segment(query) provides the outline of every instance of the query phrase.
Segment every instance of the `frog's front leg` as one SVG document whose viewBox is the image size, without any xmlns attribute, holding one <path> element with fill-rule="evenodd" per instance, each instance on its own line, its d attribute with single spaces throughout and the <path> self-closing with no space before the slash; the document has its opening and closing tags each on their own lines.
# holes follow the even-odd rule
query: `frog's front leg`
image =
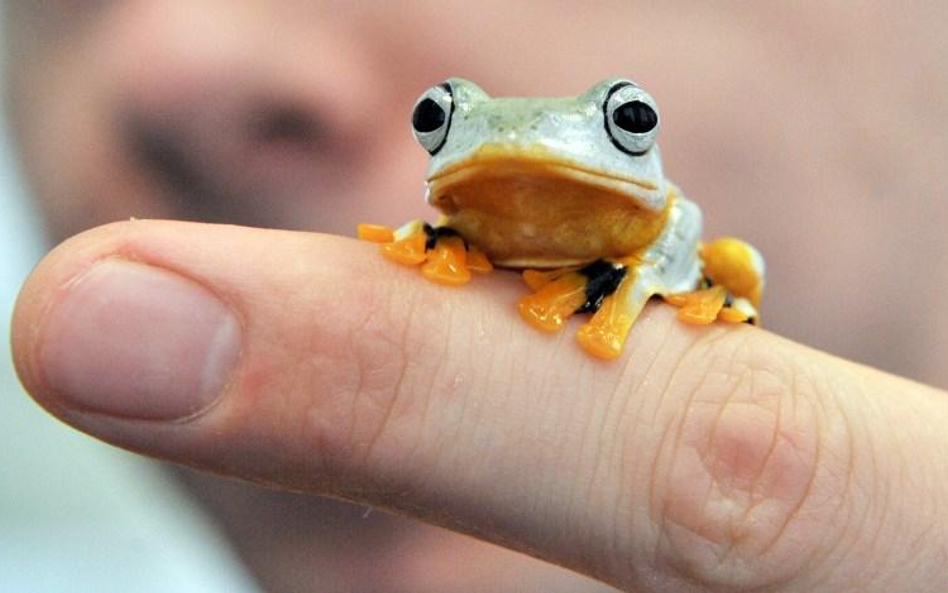
<svg viewBox="0 0 948 593">
<path fill-rule="evenodd" d="M 648 301 L 655 292 L 654 283 L 648 279 L 649 274 L 643 274 L 639 264 L 623 266 L 625 273 L 614 293 L 603 298 L 590 321 L 579 327 L 577 338 L 582 348 L 588 353 L 599 358 L 610 360 L 620 356 L 635 321 Z"/>
<path fill-rule="evenodd" d="M 440 284 L 455 286 L 463 285 L 470 281 L 472 272 L 483 273 L 491 272 L 493 267 L 483 252 L 466 244 L 462 237 L 454 230 L 445 226 L 432 226 L 417 219 L 396 230 L 384 226 L 363 224 L 358 226 L 358 236 L 362 239 L 381 244 L 381 250 L 384 256 L 396 262 L 406 265 L 421 265 L 423 275 L 430 280 Z"/>
<path fill-rule="evenodd" d="M 535 292 L 521 299 L 517 306 L 521 316 L 533 326 L 545 331 L 556 331 L 562 328 L 568 318 L 577 313 L 594 313 L 593 318 L 579 329 L 577 336 L 582 347 L 588 352 L 600 358 L 611 359 L 618 357 L 633 323 L 650 295 L 637 281 L 634 266 L 606 260 L 600 260 L 581 268 L 565 268 L 546 272 L 524 271 L 524 279 Z"/>
<path fill-rule="evenodd" d="M 605 298 L 615 292 L 626 272 L 625 266 L 599 260 L 582 268 L 569 267 L 543 272 L 528 270 L 524 272 L 524 280 L 535 293 L 522 298 L 518 303 L 518 309 L 522 317 L 532 326 L 545 331 L 556 331 L 562 328 L 569 317 L 576 313 L 593 312 L 597 310 Z"/>
</svg>

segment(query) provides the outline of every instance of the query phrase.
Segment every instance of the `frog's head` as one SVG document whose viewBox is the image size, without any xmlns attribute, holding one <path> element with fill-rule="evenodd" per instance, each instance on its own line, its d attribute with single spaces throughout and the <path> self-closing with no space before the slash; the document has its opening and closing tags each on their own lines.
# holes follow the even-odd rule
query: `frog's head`
<svg viewBox="0 0 948 593">
<path fill-rule="evenodd" d="M 583 259 L 580 254 L 568 255 L 567 242 L 607 241 L 610 232 L 625 240 L 623 245 L 590 246 L 587 251 L 607 254 L 627 248 L 631 235 L 644 233 L 643 221 L 659 218 L 666 208 L 666 185 L 655 140 L 660 125 L 656 103 L 643 89 L 627 79 L 612 79 L 601 82 L 576 98 L 492 98 L 473 83 L 456 77 L 427 90 L 415 104 L 412 120 L 416 140 L 432 155 L 427 175 L 428 201 L 452 219 L 452 224 L 483 240 L 489 234 L 497 235 L 495 243 L 520 243 L 522 254 L 534 235 L 569 234 L 542 248 L 548 253 L 561 252 L 560 260 Z M 511 254 L 512 260 L 536 263 L 537 257 Z M 499 228 L 505 224 L 515 225 L 506 229 Z"/>
</svg>

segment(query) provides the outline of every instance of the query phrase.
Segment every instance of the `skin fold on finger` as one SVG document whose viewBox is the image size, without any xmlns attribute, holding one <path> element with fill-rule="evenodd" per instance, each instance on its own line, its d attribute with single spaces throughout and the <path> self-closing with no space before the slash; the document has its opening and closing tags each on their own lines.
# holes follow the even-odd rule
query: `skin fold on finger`
<svg viewBox="0 0 948 593">
<path fill-rule="evenodd" d="M 553 561 L 625 588 L 682 590 L 723 587 L 803 589 L 842 583 L 879 587 L 910 574 L 922 585 L 937 574 L 937 532 L 947 524 L 938 504 L 948 481 L 940 460 L 948 457 L 943 430 L 948 415 L 944 394 L 822 355 L 750 327 L 688 327 L 677 323 L 669 306 L 650 306 L 635 326 L 624 358 L 611 364 L 587 358 L 574 342 L 575 326 L 551 337 L 520 324 L 514 304 L 525 290 L 516 274 L 496 273 L 459 290 L 434 285 L 376 255 L 374 246 L 321 235 L 159 221 L 131 221 L 94 229 L 62 244 L 39 265 L 21 294 L 13 324 L 14 356 L 24 384 L 41 404 L 68 423 L 119 446 L 180 463 L 282 487 L 347 498 L 409 514 Z M 205 292 L 195 303 L 218 298 L 236 321 L 241 345 L 213 402 L 175 421 L 124 404 L 118 416 L 75 403 L 49 375 L 48 325 L 67 295 L 95 290 L 95 274 L 116 262 L 191 282 Z M 144 335 L 167 328 L 159 315 L 155 328 L 134 326 Z"/>
</svg>

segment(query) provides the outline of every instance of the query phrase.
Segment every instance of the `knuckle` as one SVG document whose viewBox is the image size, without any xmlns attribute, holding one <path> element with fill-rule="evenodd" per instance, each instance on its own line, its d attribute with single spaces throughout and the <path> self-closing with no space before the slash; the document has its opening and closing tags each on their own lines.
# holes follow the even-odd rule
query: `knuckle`
<svg viewBox="0 0 948 593">
<path fill-rule="evenodd" d="M 734 333 L 708 344 L 696 344 L 680 363 L 685 372 L 678 386 L 685 393 L 665 394 L 670 406 L 677 398 L 679 409 L 668 415 L 669 423 L 654 461 L 650 516 L 654 527 L 656 558 L 674 572 L 703 582 L 728 586 L 768 586 L 793 579 L 812 561 L 825 541 L 839 507 L 849 465 L 847 428 L 838 412 L 821 391 L 820 370 L 796 359 L 790 348 L 760 348 L 753 338 Z"/>
</svg>

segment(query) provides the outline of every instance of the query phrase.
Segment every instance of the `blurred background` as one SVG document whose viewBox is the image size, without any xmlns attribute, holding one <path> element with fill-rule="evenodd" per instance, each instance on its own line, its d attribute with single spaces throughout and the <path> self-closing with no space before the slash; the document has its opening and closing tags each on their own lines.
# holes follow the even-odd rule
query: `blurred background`
<svg viewBox="0 0 948 593">
<path fill-rule="evenodd" d="M 51 244 L 38 212 L 27 195 L 5 119 L 0 125 L 0 326 L 0 437 L 0 590 L 13 592 L 122 591 L 165 592 L 256 591 L 251 578 L 233 554 L 229 544 L 182 488 L 167 478 L 166 471 L 157 464 L 109 447 L 66 427 L 44 412 L 23 392 L 12 368 L 8 335 L 10 316 L 19 286 Z"/>
<path fill-rule="evenodd" d="M 425 155 L 412 141 L 407 119 L 417 94 L 450 75 L 464 76 L 496 95 L 574 95 L 607 76 L 630 76 L 651 92 L 660 106 L 663 128 L 659 138 L 667 174 L 705 211 L 706 236 L 736 235 L 756 244 L 769 263 L 762 319 L 767 329 L 826 351 L 938 386 L 948 388 L 948 322 L 943 301 L 948 291 L 948 211 L 944 188 L 948 178 L 948 3 L 923 0 L 907 5 L 886 0 L 789 3 L 613 2 L 410 2 L 393 6 L 301 0 L 97 0 L 4 3 L 2 14 L 7 117 L 0 140 L 0 292 L 5 325 L 21 281 L 50 246 L 85 228 L 134 216 L 189 219 L 351 234 L 357 221 L 398 224 L 412 217 L 434 217 L 422 202 Z M 591 591 L 601 586 L 535 560 L 364 508 L 263 489 L 147 462 L 93 441 L 45 416 L 19 389 L 3 339 L 0 387 L 0 582 L 16 591 L 240 591 Z"/>
</svg>

